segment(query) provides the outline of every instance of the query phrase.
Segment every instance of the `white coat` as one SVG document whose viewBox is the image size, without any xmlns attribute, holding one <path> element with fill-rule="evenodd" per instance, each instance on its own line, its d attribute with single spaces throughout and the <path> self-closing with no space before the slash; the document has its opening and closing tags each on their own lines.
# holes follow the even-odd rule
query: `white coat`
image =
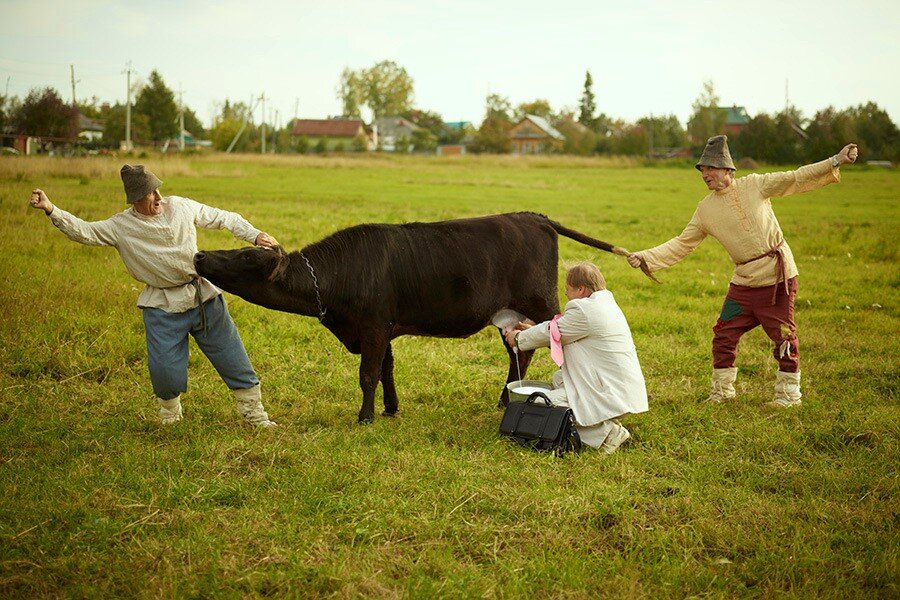
<svg viewBox="0 0 900 600">
<path fill-rule="evenodd" d="M 568 404 L 573 411 L 577 424 L 589 426 L 630 413 L 639 413 L 649 410 L 645 383 L 628 323 L 610 291 L 601 289 L 587 298 L 571 300 L 566 305 L 563 315 L 558 321 L 564 355 L 561 371 Z M 517 343 L 521 350 L 530 350 L 550 345 L 549 320 L 518 333 Z"/>
</svg>

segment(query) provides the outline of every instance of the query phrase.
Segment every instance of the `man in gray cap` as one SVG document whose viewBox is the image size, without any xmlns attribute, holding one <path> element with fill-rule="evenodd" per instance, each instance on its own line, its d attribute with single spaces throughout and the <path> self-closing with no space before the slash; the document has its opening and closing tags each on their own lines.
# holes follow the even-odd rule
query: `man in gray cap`
<svg viewBox="0 0 900 600">
<path fill-rule="evenodd" d="M 779 362 L 774 399 L 766 405 L 775 409 L 801 405 L 799 350 L 794 314 L 798 270 L 771 206 L 770 198 L 806 192 L 840 180 L 840 165 L 855 162 L 858 152 L 856 144 L 848 144 L 835 156 L 793 171 L 750 175 L 736 179 L 725 134 L 710 138 L 696 167 L 710 192 L 698 205 L 689 223 L 680 235 L 656 247 L 630 254 L 627 261 L 637 269 L 644 261 L 652 272 L 668 267 L 680 261 L 708 236 L 712 236 L 722 244 L 736 265 L 720 316 L 714 327 L 712 389 L 707 401 L 718 403 L 735 397 L 734 384 L 737 372 L 735 364 L 738 341 L 743 334 L 761 325 L 774 344 L 774 357 Z"/>
<path fill-rule="evenodd" d="M 142 310 L 146 334 L 149 372 L 163 423 L 174 423 L 182 418 L 181 394 L 187 390 L 188 335 L 192 335 L 203 353 L 208 357 L 236 399 L 239 412 L 249 424 L 264 427 L 274 426 L 261 402 L 260 384 L 219 290 L 196 273 L 192 260 L 197 251 L 196 226 L 211 229 L 228 229 L 235 237 L 259 246 L 274 247 L 278 241 L 254 227 L 238 214 L 210 207 L 183 197 L 159 195 L 161 180 L 141 165 L 124 165 L 120 173 L 130 208 L 102 221 L 86 222 L 53 205 L 41 189 L 32 190 L 31 205 L 46 212 L 53 224 L 71 240 L 87 245 L 116 247 L 130 275 L 146 285 L 136 303 Z"/>
</svg>

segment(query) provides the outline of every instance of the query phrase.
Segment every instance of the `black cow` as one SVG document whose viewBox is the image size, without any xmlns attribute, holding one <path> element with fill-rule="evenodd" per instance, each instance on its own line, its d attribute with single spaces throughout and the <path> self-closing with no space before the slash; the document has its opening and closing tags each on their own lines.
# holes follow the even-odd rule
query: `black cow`
<svg viewBox="0 0 900 600">
<path fill-rule="evenodd" d="M 219 287 L 246 300 L 271 309 L 317 317 L 353 354 L 361 354 L 359 379 L 364 399 L 357 419 L 364 423 L 374 419 L 374 395 L 379 380 L 383 384 L 385 415 L 392 416 L 399 410 L 393 375 L 392 339 L 402 335 L 467 337 L 489 325 L 494 314 L 509 308 L 539 323 L 560 311 L 557 293 L 558 234 L 602 250 L 625 255 L 626 251 L 576 232 L 542 215 L 524 212 L 429 223 L 365 224 L 343 229 L 301 250 L 289 253 L 253 247 L 236 250 L 199 252 L 194 260 L 198 273 Z M 503 340 L 510 360 L 507 382 L 517 379 L 516 359 L 523 377 L 534 351 L 515 354 Z M 505 386 L 500 399 L 501 407 L 509 402 Z"/>
</svg>

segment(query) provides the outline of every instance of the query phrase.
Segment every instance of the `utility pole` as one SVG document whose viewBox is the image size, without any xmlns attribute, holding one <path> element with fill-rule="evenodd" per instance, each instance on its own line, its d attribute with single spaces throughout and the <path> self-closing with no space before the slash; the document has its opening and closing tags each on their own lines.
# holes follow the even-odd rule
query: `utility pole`
<svg viewBox="0 0 900 600">
<path fill-rule="evenodd" d="M 265 101 L 266 99 L 264 91 L 259 98 L 262 108 L 261 138 L 261 153 L 265 155 L 266 149 L 266 130 L 265 121 L 266 117 L 265 106 Z"/>
<path fill-rule="evenodd" d="M 76 91 L 76 83 L 80 83 L 80 79 L 76 81 L 74 73 L 74 65 L 70 63 L 70 75 L 72 91 L 72 104 L 73 108 L 77 108 Z"/>
<path fill-rule="evenodd" d="M 244 114 L 243 122 L 241 127 L 234 137 L 226 150 L 226 153 L 231 153 L 233 149 L 246 127 L 248 120 L 251 116 L 256 104 L 252 96 L 247 110 Z"/>
<path fill-rule="evenodd" d="M 130 81 L 133 70 L 131 61 L 127 61 L 126 68 L 124 72 L 126 75 L 127 101 L 126 99 L 126 139 L 125 141 L 126 151 L 132 151 L 131 132 L 131 86 Z"/>
<path fill-rule="evenodd" d="M 280 114 L 278 109 L 276 109 L 275 112 L 274 126 L 273 129 L 272 148 L 271 153 L 274 154 L 276 153 L 277 137 L 278 132 L 280 129 Z"/>
<path fill-rule="evenodd" d="M 789 81 L 786 77 L 785 84 L 785 113 L 786 115 L 789 107 L 789 94 L 788 89 Z"/>
<path fill-rule="evenodd" d="M 181 82 L 179 82 L 179 145 L 180 151 L 184 151 L 185 147 L 184 126 L 184 114 L 183 93 L 182 89 Z"/>
</svg>

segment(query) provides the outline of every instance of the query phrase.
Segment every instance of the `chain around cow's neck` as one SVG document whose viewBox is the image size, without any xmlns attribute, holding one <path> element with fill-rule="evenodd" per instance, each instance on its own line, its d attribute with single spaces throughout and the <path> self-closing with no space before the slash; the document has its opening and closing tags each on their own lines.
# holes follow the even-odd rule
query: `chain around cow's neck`
<svg viewBox="0 0 900 600">
<path fill-rule="evenodd" d="M 325 318 L 326 310 L 322 305 L 318 283 L 318 281 L 314 270 L 310 262 L 305 255 L 301 251 L 300 255 L 304 260 L 308 268 L 313 280 L 319 313 L 318 318 L 321 322 Z"/>
</svg>

